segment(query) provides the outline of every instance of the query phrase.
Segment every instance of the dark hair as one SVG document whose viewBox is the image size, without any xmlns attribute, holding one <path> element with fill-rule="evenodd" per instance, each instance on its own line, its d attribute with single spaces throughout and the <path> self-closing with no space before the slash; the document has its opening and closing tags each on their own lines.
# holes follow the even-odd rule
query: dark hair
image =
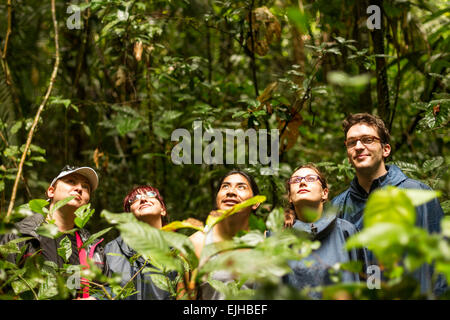
<svg viewBox="0 0 450 320">
<path fill-rule="evenodd" d="M 259 195 L 260 193 L 259 189 L 253 177 L 249 174 L 244 171 L 238 169 L 234 169 L 228 172 L 221 178 L 216 191 L 215 197 L 216 199 L 219 192 L 223 182 L 228 176 L 235 174 L 239 174 L 245 178 L 246 178 L 250 185 L 251 191 L 252 189 L 253 196 Z"/>
<path fill-rule="evenodd" d="M 314 170 L 318 175 L 319 176 L 319 180 L 323 189 L 328 188 L 328 185 L 327 180 L 325 176 L 314 163 L 307 163 L 301 165 L 294 169 L 292 174 L 291 175 L 300 169 L 304 168 L 308 168 Z M 288 183 L 290 176 L 286 182 L 286 188 L 288 192 L 288 199 L 290 195 L 290 184 Z M 291 209 L 295 211 L 295 209 L 292 203 L 289 203 L 290 210 Z"/>
<path fill-rule="evenodd" d="M 168 214 L 163 198 L 160 194 L 158 189 L 157 188 L 146 185 L 142 185 L 134 188 L 126 195 L 123 201 L 123 208 L 125 212 L 129 212 L 131 211 L 130 207 L 131 205 L 129 202 L 130 198 L 131 199 L 139 193 L 143 192 L 147 192 L 151 191 L 156 193 L 156 197 L 161 204 L 162 208 L 166 211 L 166 215 L 162 217 L 162 225 L 163 225 L 167 224 L 168 220 Z"/>
<path fill-rule="evenodd" d="M 356 114 L 351 114 L 344 120 L 342 125 L 345 136 L 345 140 L 347 137 L 347 133 L 352 126 L 363 123 L 367 125 L 375 127 L 376 129 L 382 144 L 390 144 L 390 134 L 388 129 L 387 129 L 383 120 L 377 116 L 372 115 L 368 113 L 358 113 Z"/>
</svg>

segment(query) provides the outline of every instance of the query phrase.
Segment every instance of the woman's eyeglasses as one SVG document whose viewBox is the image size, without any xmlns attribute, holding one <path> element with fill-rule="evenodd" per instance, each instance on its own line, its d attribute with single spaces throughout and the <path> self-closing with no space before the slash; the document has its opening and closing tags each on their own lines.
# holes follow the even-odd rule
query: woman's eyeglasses
<svg viewBox="0 0 450 320">
<path fill-rule="evenodd" d="M 290 184 L 300 183 L 303 179 L 307 182 L 314 182 L 321 179 L 320 178 L 318 175 L 308 175 L 303 177 L 297 176 L 291 177 L 288 181 L 289 185 Z"/>
<path fill-rule="evenodd" d="M 129 203 L 132 204 L 137 201 L 139 201 L 143 199 L 154 198 L 157 196 L 156 192 L 152 191 L 148 191 L 145 193 L 139 193 L 134 196 L 134 197 L 129 199 Z"/>
</svg>

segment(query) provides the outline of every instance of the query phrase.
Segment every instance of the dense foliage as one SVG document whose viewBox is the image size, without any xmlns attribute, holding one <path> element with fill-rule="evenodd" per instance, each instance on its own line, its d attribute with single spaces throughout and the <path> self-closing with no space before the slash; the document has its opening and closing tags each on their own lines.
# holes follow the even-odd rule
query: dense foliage
<svg viewBox="0 0 450 320">
<path fill-rule="evenodd" d="M 299 294 L 274 289 L 278 284 L 274 279 L 286 270 L 285 260 L 297 254 L 292 248 L 309 248 L 306 242 L 283 233 L 277 238 L 263 240 L 262 228 L 277 229 L 286 194 L 284 181 L 301 162 L 317 162 L 328 176 L 331 198 L 345 189 L 353 177 L 353 171 L 346 158 L 341 123 L 347 114 L 366 111 L 380 115 L 391 129 L 393 151 L 389 161 L 397 164 L 408 175 L 440 191 L 440 201 L 447 215 L 449 211 L 449 157 L 448 36 L 449 10 L 444 1 L 351 1 L 347 0 L 291 1 L 259 1 L 253 0 L 219 1 L 193 0 L 154 1 L 94 0 L 64 2 L 57 1 L 53 20 L 51 1 L 17 0 L 0 3 L 1 68 L 0 73 L 0 211 L 4 219 L 11 204 L 16 208 L 9 217 L 14 222 L 26 203 L 32 211 L 45 213 L 45 189 L 64 164 L 90 165 L 98 170 L 100 183 L 90 207 L 82 209 L 79 222 L 95 233 L 112 226 L 112 212 L 122 212 L 122 199 L 134 185 L 152 184 L 163 194 L 171 221 L 193 218 L 204 221 L 213 207 L 216 185 L 220 176 L 236 164 L 174 164 L 170 154 L 177 142 L 171 140 L 171 132 L 183 127 L 193 134 L 195 120 L 201 121 L 203 130 L 218 128 L 241 129 L 278 129 L 280 133 L 280 168 L 275 175 L 260 175 L 261 165 L 241 165 L 253 173 L 266 200 L 253 221 L 254 230 L 233 245 L 256 248 L 254 255 L 246 258 L 240 251 L 231 250 L 229 255 L 242 255 L 242 260 L 275 258 L 270 265 L 280 267 L 272 274 L 260 269 L 256 275 L 269 279 L 260 294 L 266 299 L 271 291 L 291 299 Z M 392 278 L 397 280 L 403 274 L 396 263 L 412 245 L 418 254 L 405 265 L 412 270 L 420 262 L 437 259 L 440 270 L 448 275 L 448 243 L 440 236 L 430 238 L 400 218 L 398 227 L 389 226 L 388 244 L 399 242 L 394 256 L 383 247 L 373 249 L 381 256 L 387 253 L 386 263 L 392 267 Z M 184 227 L 179 233 L 154 231 L 147 233 L 159 239 L 161 257 L 171 271 L 199 267 L 185 238 L 192 230 Z M 2 266 L 17 276 L 0 274 L 0 291 L 12 284 L 15 294 L 26 292 L 28 299 L 40 294 L 26 288 L 38 285 L 35 275 L 53 269 L 35 269 L 30 261 L 28 270 Z M 378 5 L 382 11 L 381 29 L 369 30 L 366 23 L 369 16 L 365 9 L 372 4 Z M 135 221 L 121 221 L 116 228 L 102 235 L 107 241 L 137 225 Z M 375 207 L 392 195 L 408 208 L 417 204 L 393 191 L 379 194 Z M 27 141 L 40 105 L 44 107 L 29 145 Z M 357 297 L 384 298 L 356 290 L 347 288 L 348 294 Z M 172 258 L 174 247 L 192 260 L 182 262 Z M 62 280 L 51 278 L 60 287 L 59 297 L 67 297 Z M 206 264 L 199 269 L 199 277 L 218 266 Z M 9 231 L 11 224 L 2 219 L 1 233 Z M 399 296 L 413 297 L 408 286 Z M 26 148 L 27 153 L 20 173 L 21 158 Z M 54 296 L 43 289 L 41 298 Z M 12 197 L 16 180 L 18 180 L 16 196 Z M 138 252 L 149 258 L 154 253 Z M 231 297 L 237 291 L 229 287 Z M 448 236 L 448 225 L 443 234 Z"/>
</svg>

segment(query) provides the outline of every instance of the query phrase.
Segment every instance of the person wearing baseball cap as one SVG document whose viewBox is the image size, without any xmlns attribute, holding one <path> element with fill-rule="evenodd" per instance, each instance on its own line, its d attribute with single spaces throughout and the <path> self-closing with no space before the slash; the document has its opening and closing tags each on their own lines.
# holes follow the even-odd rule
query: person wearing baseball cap
<svg viewBox="0 0 450 320">
<path fill-rule="evenodd" d="M 172 298 L 168 292 L 161 289 L 152 282 L 151 274 L 155 272 L 142 272 L 144 266 L 152 267 L 141 256 L 132 262 L 132 258 L 137 253 L 125 243 L 121 235 L 107 244 L 105 248 L 106 263 L 108 270 L 122 275 L 121 284 L 123 286 L 128 283 L 132 277 L 136 293 L 125 298 L 125 300 L 167 300 Z M 168 215 L 164 201 L 157 188 L 148 185 L 144 185 L 133 188 L 125 197 L 123 201 L 123 210 L 128 213 L 131 212 L 138 220 L 146 223 L 152 227 L 159 229 L 167 223 Z M 172 281 L 176 275 L 170 272 L 169 277 Z"/>
<path fill-rule="evenodd" d="M 98 239 L 84 248 L 83 245 L 90 236 L 89 232 L 83 228 L 76 228 L 74 221 L 76 217 L 75 212 L 80 207 L 89 203 L 93 192 L 98 187 L 98 176 L 94 169 L 87 167 L 79 167 L 66 165 L 52 181 L 46 192 L 50 206 L 50 212 L 58 201 L 65 199 L 69 197 L 74 197 L 65 205 L 56 209 L 45 217 L 41 213 L 36 213 L 14 224 L 21 236 L 30 236 L 32 239 L 19 243 L 20 246 L 26 246 L 25 252 L 22 259 L 19 264 L 23 263 L 23 260 L 37 253 L 41 255 L 44 261 L 53 261 L 59 268 L 63 268 L 64 264 L 79 265 L 83 265 L 89 269 L 88 259 L 90 259 L 105 273 L 109 272 L 104 263 L 104 253 L 103 249 L 99 244 L 104 239 Z M 37 233 L 36 228 L 47 223 L 54 223 L 60 232 L 66 232 L 57 238 L 53 239 Z M 58 253 L 58 249 L 61 241 L 65 236 L 71 241 L 72 253 L 65 261 Z M 89 288 L 86 286 L 77 291 L 77 298 L 90 299 Z M 18 235 L 12 233 L 6 235 L 1 239 L 0 244 L 6 243 L 19 237 Z M 16 257 L 12 254 L 5 258 L 12 263 L 16 263 Z M 67 232 L 73 230 L 73 232 Z"/>
</svg>

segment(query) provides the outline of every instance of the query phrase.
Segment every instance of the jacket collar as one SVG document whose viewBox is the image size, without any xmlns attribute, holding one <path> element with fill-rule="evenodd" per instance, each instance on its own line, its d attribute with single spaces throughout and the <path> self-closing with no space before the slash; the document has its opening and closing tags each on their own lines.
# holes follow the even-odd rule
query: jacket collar
<svg viewBox="0 0 450 320">
<path fill-rule="evenodd" d="M 352 195 L 358 198 L 366 199 L 370 193 L 379 188 L 389 185 L 397 186 L 407 179 L 407 177 L 401 170 L 398 166 L 392 164 L 385 166 L 388 173 L 374 180 L 372 183 L 369 193 L 366 192 L 360 185 L 356 176 L 355 176 L 350 185 L 350 191 Z"/>
<path fill-rule="evenodd" d="M 333 229 L 335 225 L 337 218 L 336 213 L 330 211 L 326 212 L 324 210 L 324 213 L 320 219 L 312 223 L 303 222 L 297 219 L 296 219 L 292 227 L 298 230 L 307 234 L 308 238 L 315 240 L 320 240 L 326 237 Z"/>
</svg>

